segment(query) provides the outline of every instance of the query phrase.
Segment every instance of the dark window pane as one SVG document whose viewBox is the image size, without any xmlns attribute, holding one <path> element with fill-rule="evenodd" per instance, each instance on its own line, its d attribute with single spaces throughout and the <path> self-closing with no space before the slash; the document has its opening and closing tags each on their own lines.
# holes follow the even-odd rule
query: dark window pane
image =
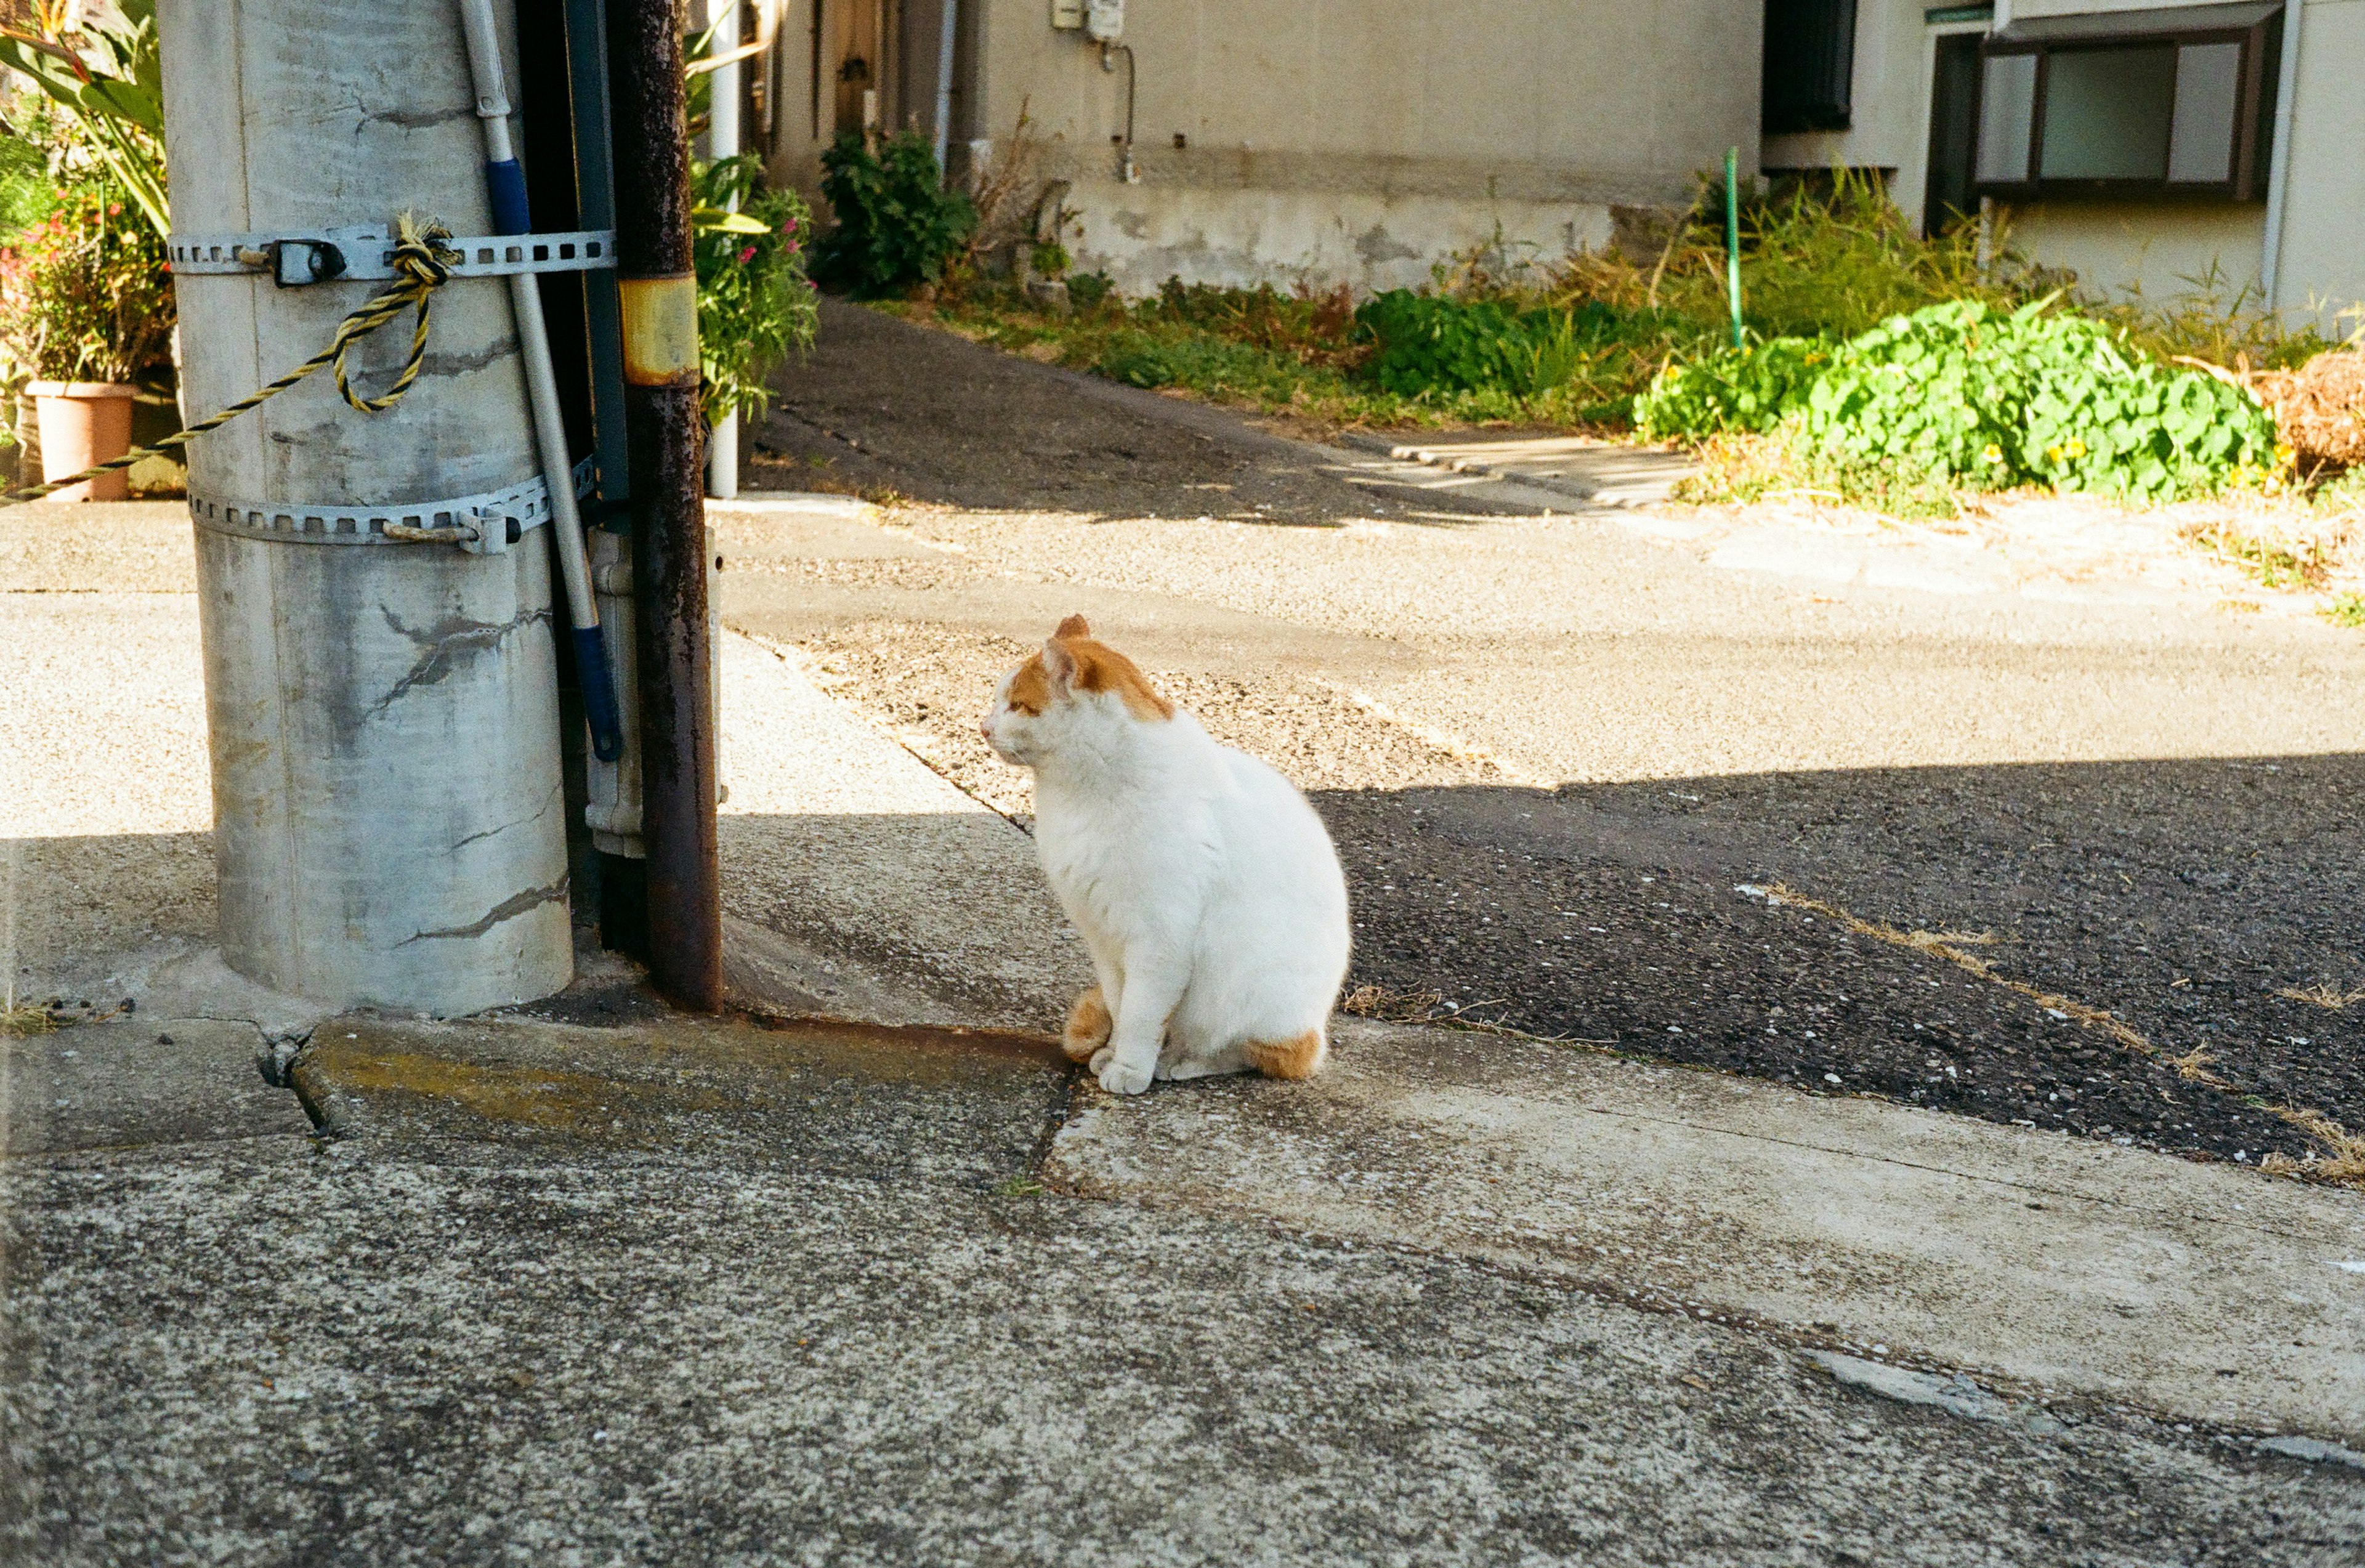
<svg viewBox="0 0 2365 1568">
<path fill-rule="evenodd" d="M 1961 217 L 1976 210 L 1977 197 L 1973 188 L 1975 147 L 1974 142 L 1980 67 L 1979 37 L 1975 35 L 1943 36 L 1936 39 L 1928 169 L 1923 218 L 1924 233 L 1939 234 Z"/>
<path fill-rule="evenodd" d="M 1761 128 L 1765 134 L 1844 129 L 1850 126 L 1856 0 L 1765 0 Z"/>
<path fill-rule="evenodd" d="M 2049 57 L 2045 92 L 2041 176 L 2046 179 L 2162 180 L 2167 176 L 2177 50 L 2171 44 L 2057 51 Z"/>
</svg>

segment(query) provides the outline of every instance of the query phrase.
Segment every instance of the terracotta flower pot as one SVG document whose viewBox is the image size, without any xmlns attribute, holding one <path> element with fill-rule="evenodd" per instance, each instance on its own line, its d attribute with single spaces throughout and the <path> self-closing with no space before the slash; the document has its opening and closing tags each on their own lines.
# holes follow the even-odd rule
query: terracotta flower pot
<svg viewBox="0 0 2365 1568">
<path fill-rule="evenodd" d="M 35 398 L 44 482 L 53 481 L 122 455 L 130 450 L 135 386 L 120 384 L 33 381 L 25 389 Z M 45 498 L 57 501 L 124 500 L 129 496 L 127 472 L 118 472 L 58 491 Z"/>
</svg>

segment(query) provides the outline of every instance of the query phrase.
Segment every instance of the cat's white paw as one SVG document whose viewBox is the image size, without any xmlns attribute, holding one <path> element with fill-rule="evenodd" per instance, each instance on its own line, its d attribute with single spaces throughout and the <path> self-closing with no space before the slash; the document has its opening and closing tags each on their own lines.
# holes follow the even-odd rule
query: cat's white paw
<svg viewBox="0 0 2365 1568">
<path fill-rule="evenodd" d="M 1088 1062 L 1088 1069 L 1097 1079 L 1115 1058 L 1114 1047 L 1103 1046 L 1094 1052 Z"/>
<path fill-rule="evenodd" d="M 1132 1068 L 1112 1058 L 1099 1072 L 1099 1081 L 1103 1089 L 1108 1092 L 1120 1095 L 1137 1095 L 1144 1092 L 1150 1087 L 1154 1070 L 1149 1068 Z"/>
</svg>

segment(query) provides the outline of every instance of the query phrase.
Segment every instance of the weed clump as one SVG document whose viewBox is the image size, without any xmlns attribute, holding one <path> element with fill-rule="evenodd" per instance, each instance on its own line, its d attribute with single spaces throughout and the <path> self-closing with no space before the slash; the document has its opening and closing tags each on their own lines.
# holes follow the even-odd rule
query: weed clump
<svg viewBox="0 0 2365 1568">
<path fill-rule="evenodd" d="M 2281 465 L 2273 416 L 2249 391 L 2194 370 L 2171 371 L 2128 350 L 2120 332 L 2095 319 L 2054 308 L 2051 295 L 2006 314 L 1979 300 L 1958 300 L 1893 318 L 1844 342 L 1792 338 L 1666 369 L 1637 407 L 1638 424 L 1652 434 L 1686 437 L 1788 427 L 1802 456 L 1846 485 L 1851 476 L 1876 474 L 1979 490 L 2034 486 L 2156 502 L 2262 481 Z"/>
<path fill-rule="evenodd" d="M 824 172 L 822 187 L 837 224 L 815 249 L 814 274 L 818 280 L 862 297 L 881 297 L 939 280 L 948 264 L 963 253 L 979 218 L 968 196 L 944 187 L 931 144 L 914 131 L 886 138 L 875 149 L 859 135 L 846 133 L 821 157 Z"/>
</svg>

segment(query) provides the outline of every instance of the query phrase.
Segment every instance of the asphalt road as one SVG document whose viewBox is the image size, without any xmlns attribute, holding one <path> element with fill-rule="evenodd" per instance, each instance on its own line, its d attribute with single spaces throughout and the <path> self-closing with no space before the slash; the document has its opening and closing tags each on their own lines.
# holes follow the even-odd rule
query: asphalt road
<svg viewBox="0 0 2365 1568">
<path fill-rule="evenodd" d="M 869 536 L 743 520 L 721 524 L 731 623 L 822 657 L 840 696 L 898 728 L 977 795 L 1023 816 L 1026 781 L 981 753 L 971 726 L 994 676 L 1071 609 L 1142 661 L 1220 736 L 1272 758 L 1315 795 L 1346 857 L 1358 916 L 1357 982 L 1521 1029 L 1778 1080 L 2216 1159 L 2326 1160 L 2338 1148 L 2277 1108 L 2365 1126 L 2365 963 L 2357 947 L 2365 717 L 2350 698 L 2365 670 L 2365 637 L 2294 618 L 2229 618 L 2208 605 L 1830 588 L 1710 566 L 1636 519 L 1507 516 L 1479 487 L 1454 512 L 1337 479 L 1314 457 L 1193 405 L 1161 429 L 1155 403 L 1111 398 L 1075 377 L 852 308 L 833 308 L 814 358 L 785 375 L 772 433 L 801 431 L 895 493 L 949 504 L 892 508 Z"/>
</svg>

